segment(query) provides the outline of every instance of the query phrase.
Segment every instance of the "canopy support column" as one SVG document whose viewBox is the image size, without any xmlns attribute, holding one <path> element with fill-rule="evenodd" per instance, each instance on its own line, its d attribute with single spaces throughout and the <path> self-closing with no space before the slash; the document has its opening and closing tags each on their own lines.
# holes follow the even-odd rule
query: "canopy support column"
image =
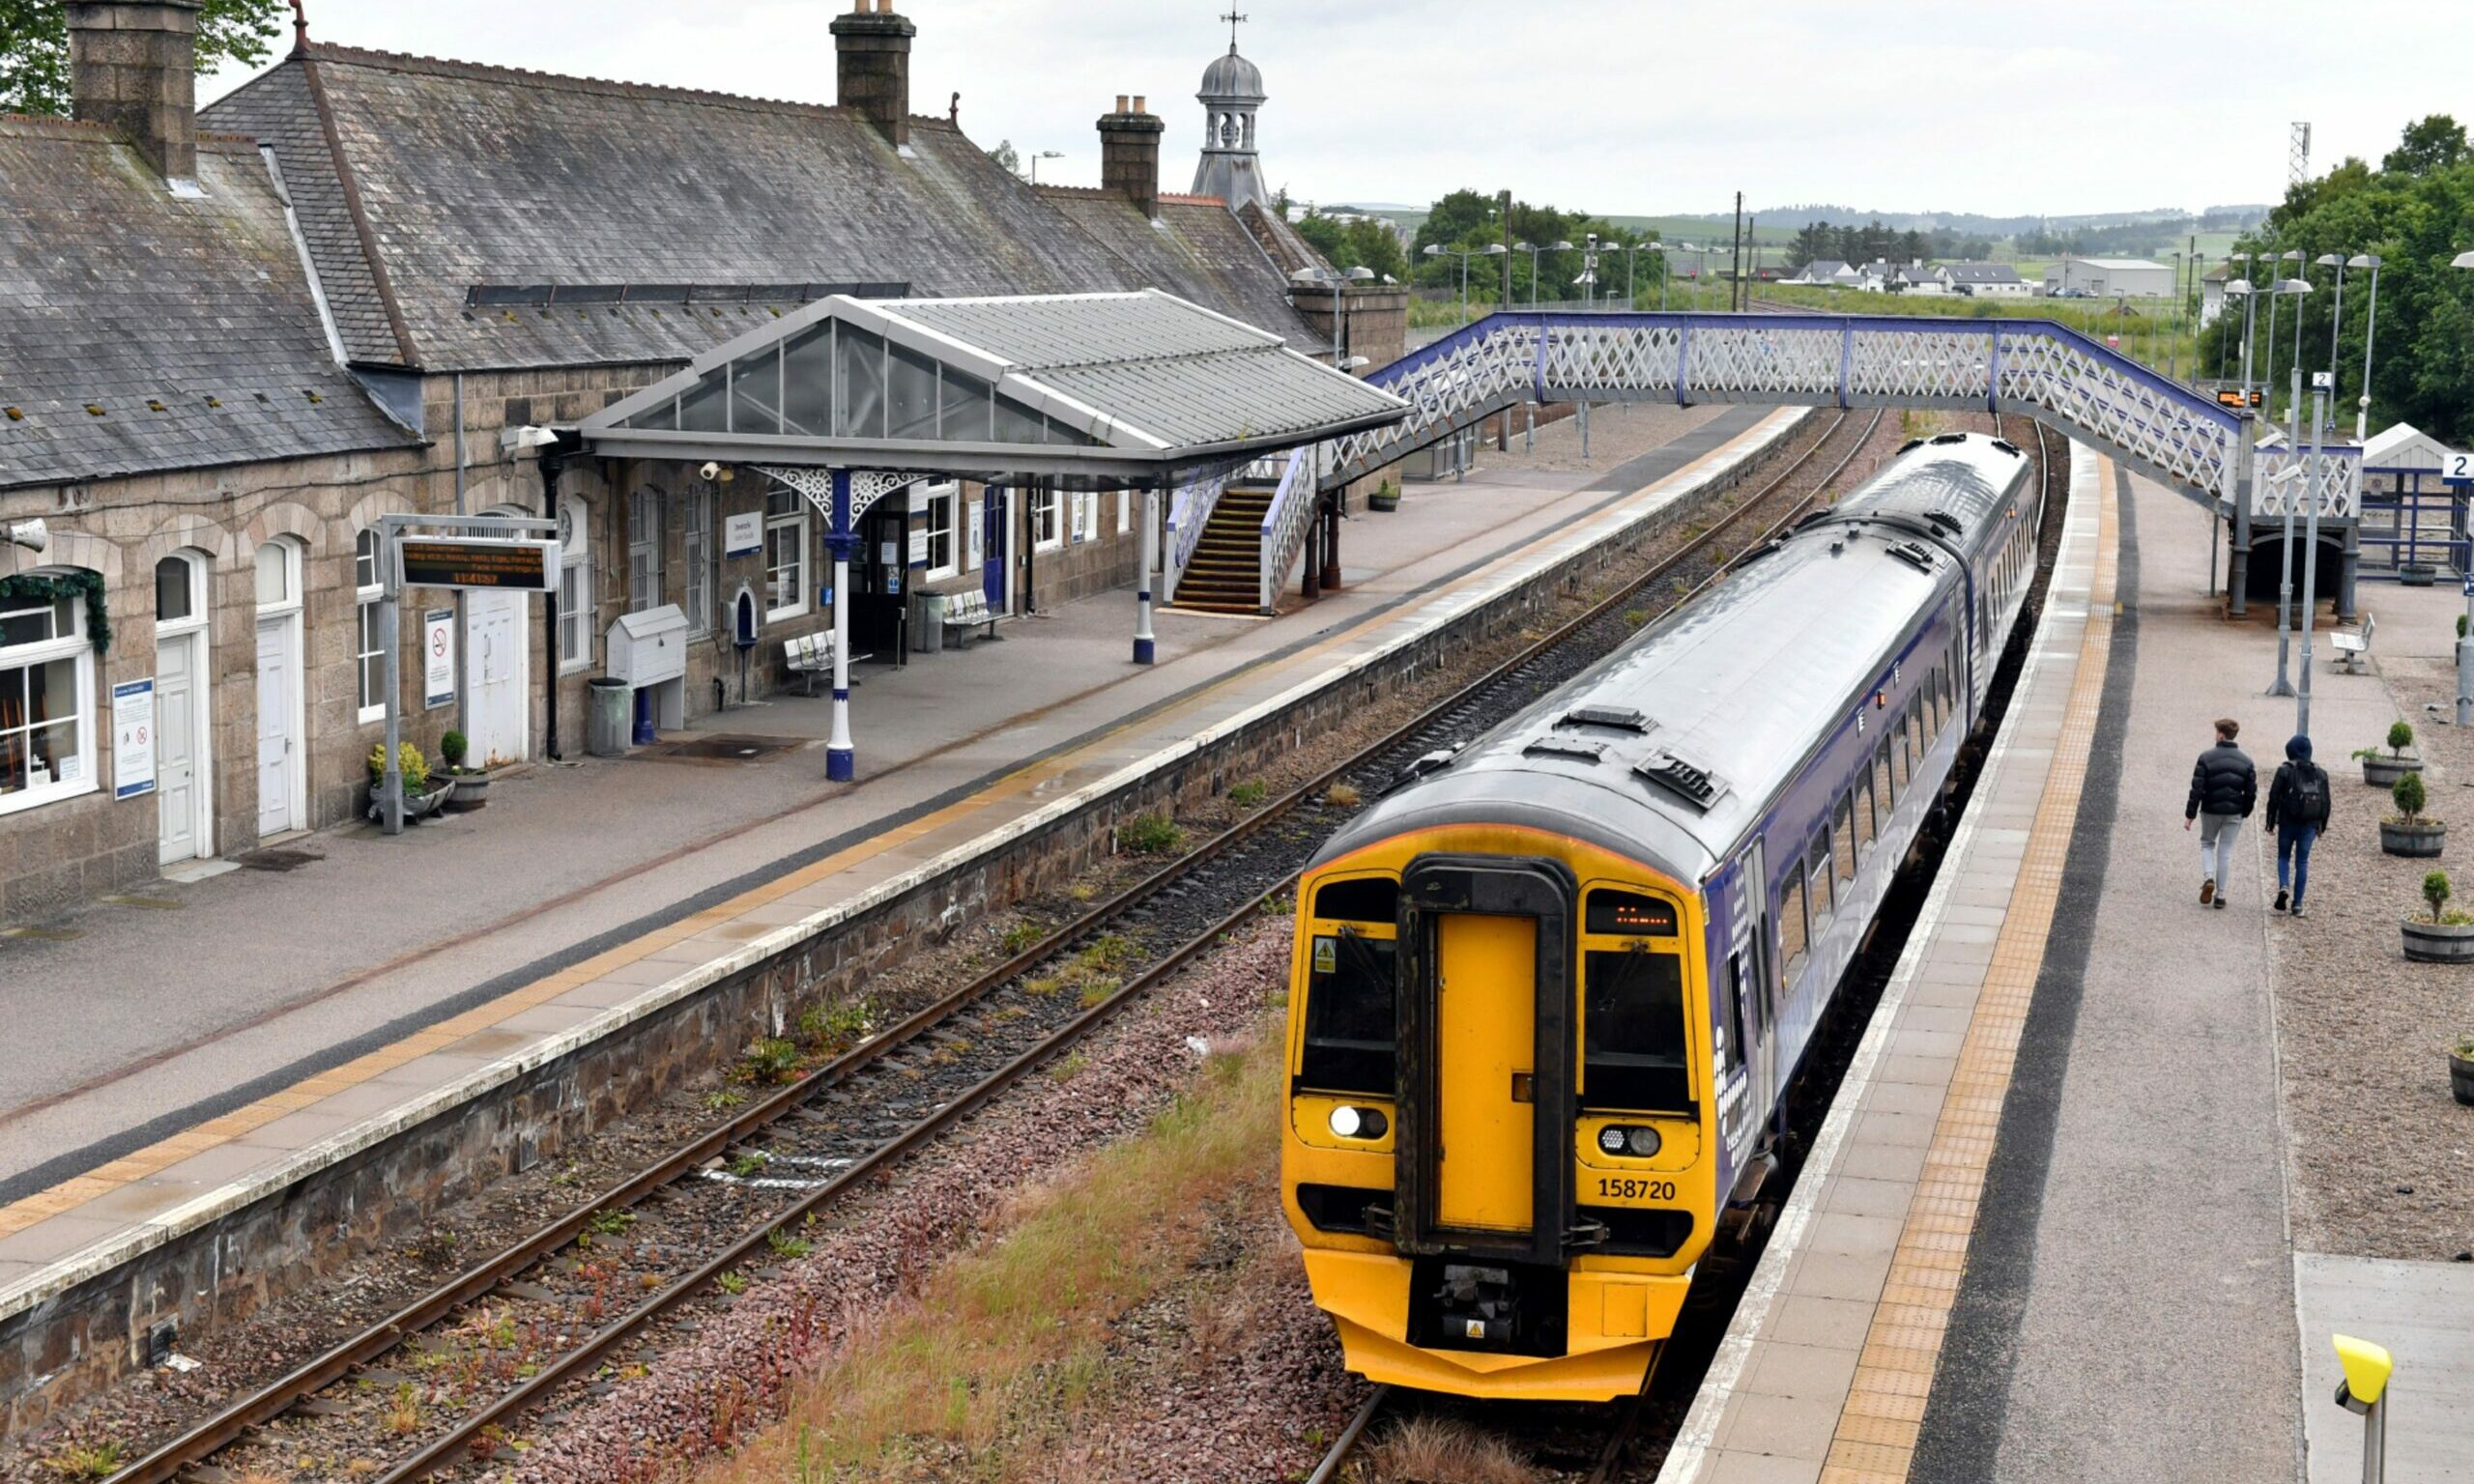
<svg viewBox="0 0 2474 1484">
<path fill-rule="evenodd" d="M 1153 584 L 1158 565 L 1160 490 L 1155 486 L 1145 488 L 1142 493 L 1141 526 L 1138 543 L 1137 615 L 1133 657 L 1134 663 L 1148 666 L 1156 663 L 1156 646 L 1153 623 Z"/>
<path fill-rule="evenodd" d="M 851 529 L 850 477 L 848 470 L 832 471 L 832 520 L 827 541 L 832 560 L 831 601 L 833 644 L 832 709 L 827 760 L 828 781 L 848 783 L 855 781 L 855 751 L 849 724 L 849 560 L 854 540 Z"/>
</svg>

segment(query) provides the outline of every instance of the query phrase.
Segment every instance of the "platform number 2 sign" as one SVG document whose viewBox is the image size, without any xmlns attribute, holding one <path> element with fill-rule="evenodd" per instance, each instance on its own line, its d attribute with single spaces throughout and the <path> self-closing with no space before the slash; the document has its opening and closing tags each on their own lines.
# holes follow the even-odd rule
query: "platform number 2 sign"
<svg viewBox="0 0 2474 1484">
<path fill-rule="evenodd" d="M 2459 484 L 2474 483 L 2474 453 L 2450 450 L 2442 454 L 2441 479 L 2445 482 Z"/>
</svg>

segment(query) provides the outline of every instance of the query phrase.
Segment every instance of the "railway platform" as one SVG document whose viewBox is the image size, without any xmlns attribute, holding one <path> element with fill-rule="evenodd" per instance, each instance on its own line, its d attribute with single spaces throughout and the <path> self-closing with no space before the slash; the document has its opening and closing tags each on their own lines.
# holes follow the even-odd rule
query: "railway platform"
<svg viewBox="0 0 2474 1484">
<path fill-rule="evenodd" d="M 535 772 L 481 815 L 384 842 L 364 831 L 331 832 L 295 846 L 308 858 L 295 870 L 239 870 L 181 888 L 166 910 L 109 903 L 70 923 L 73 935 L 0 943 L 0 976 L 25 1013 L 0 1065 L 0 1323 L 101 1277 L 676 1003 L 763 955 L 832 928 L 974 853 L 991 852 L 1320 689 L 1374 668 L 1738 470 L 1798 424 L 1793 412 L 1714 409 L 1642 414 L 1635 457 L 1600 455 L 1592 469 L 1548 456 L 1414 494 L 1408 515 L 1353 522 L 1341 592 L 1272 620 L 1163 614 L 1160 664 L 1136 671 L 1122 664 L 1123 593 L 1009 626 L 1010 640 L 862 675 L 877 758 L 904 758 L 848 787 L 822 783 L 822 700 L 724 712 L 697 735 L 666 736 L 655 754 L 722 737 L 773 748 L 769 759 L 648 756 Z"/>
<path fill-rule="evenodd" d="M 2375 869 L 2359 841 L 2387 803 L 2353 780 L 2352 747 L 2379 736 L 2407 701 L 2386 676 L 2445 665 L 2458 593 L 2384 588 L 2365 600 L 2381 617 L 2373 674 L 2337 674 L 2322 636 L 2312 729 L 2355 839 L 2331 838 L 2315 858 L 2312 918 L 2274 916 L 2274 847 L 2248 826 L 2223 911 L 2200 906 L 2196 841 L 2180 827 L 2190 765 L 2220 715 L 2235 717 L 2265 787 L 2294 724 L 2294 701 L 2261 695 L 2276 669 L 2273 623 L 2227 621 L 2209 588 L 2210 529 L 2178 498 L 2080 446 L 2060 558 L 2005 728 L 1797 1185 L 1658 1476 L 1661 1484 L 1857 1484 L 2358 1478 L 2362 1421 L 2335 1405 L 2334 1331 L 2384 1342 L 2396 1355 L 2386 1476 L 2394 1482 L 2465 1478 L 2474 1363 L 2474 1272 L 2433 1246 L 2425 1261 L 2380 1256 L 2377 1216 L 2336 1238 L 2296 1127 L 2363 1069 L 2317 1080 L 2290 1064 L 2295 986 L 2326 973 L 2325 941 L 2356 936 L 2369 945 L 2355 993 L 2380 996 L 2402 968 L 2388 920 L 2407 899 L 2360 905 L 2343 883 Z M 2371 1104 L 2336 1112 L 2368 1163 L 2402 1120 L 2468 1119 L 2450 1138 L 2460 1153 L 2474 1123 L 2438 1079 L 2402 1117 Z M 2433 1046 L 2389 1044 L 2369 1054 L 2437 1062 Z"/>
</svg>

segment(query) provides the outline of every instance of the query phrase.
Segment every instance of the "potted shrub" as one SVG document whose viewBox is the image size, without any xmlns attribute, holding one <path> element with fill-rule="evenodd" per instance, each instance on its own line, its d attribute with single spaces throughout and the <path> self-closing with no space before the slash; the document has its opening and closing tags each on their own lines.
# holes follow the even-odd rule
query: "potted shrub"
<svg viewBox="0 0 2474 1484">
<path fill-rule="evenodd" d="M 2461 1104 L 2474 1107 L 2474 1032 L 2459 1035 L 2448 1052 L 2453 1096 Z"/>
<path fill-rule="evenodd" d="M 415 821 L 440 810 L 453 788 L 446 779 L 433 777 L 424 754 L 409 740 L 399 743 L 398 763 L 402 779 L 404 817 Z M 367 816 L 376 821 L 384 816 L 379 795 L 384 784 L 385 751 L 383 743 L 375 746 L 366 761 L 371 783 L 371 797 Z"/>
<path fill-rule="evenodd" d="M 469 744 L 467 737 L 458 730 L 448 729 L 441 738 L 441 757 L 453 788 L 445 806 L 452 813 L 466 813 L 485 807 L 491 775 L 489 770 L 466 766 Z"/>
<path fill-rule="evenodd" d="M 2408 916 L 2400 920 L 2404 956 L 2420 961 L 2450 963 L 2474 963 L 2474 916 L 2445 906 L 2452 893 L 2449 878 L 2443 870 L 2432 870 L 2424 876 L 2422 892 L 2429 908 L 2429 916 Z"/>
<path fill-rule="evenodd" d="M 1400 496 L 1398 486 L 1388 477 L 1369 498 L 1369 509 L 1378 512 L 1393 512 L 1398 510 Z"/>
<path fill-rule="evenodd" d="M 2427 801 L 2426 786 L 2420 772 L 2407 772 L 2395 782 L 2390 791 L 2399 813 L 2380 821 L 2380 842 L 2385 853 L 2406 857 L 2438 857 L 2442 852 L 2446 823 L 2422 817 Z"/>
<path fill-rule="evenodd" d="M 2405 750 L 2413 744 L 2414 732 L 2410 725 L 2402 719 L 2393 723 L 2387 733 L 2388 754 L 2383 756 L 2374 749 L 2361 749 L 2353 755 L 2363 761 L 2364 783 L 2374 786 L 2391 787 L 2403 775 L 2421 770 L 2423 764 L 2419 758 L 2406 756 Z"/>
</svg>

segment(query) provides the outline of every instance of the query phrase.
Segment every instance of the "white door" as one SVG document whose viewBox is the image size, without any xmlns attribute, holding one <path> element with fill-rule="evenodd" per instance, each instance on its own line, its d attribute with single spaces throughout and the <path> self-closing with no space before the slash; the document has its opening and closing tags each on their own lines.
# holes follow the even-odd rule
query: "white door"
<svg viewBox="0 0 2474 1484">
<path fill-rule="evenodd" d="M 204 635 L 190 634 L 158 640 L 156 709 L 159 864 L 169 865 L 209 853 L 203 805 L 208 764 L 201 742 L 208 728 L 201 725 L 206 699 L 206 682 L 198 660 Z"/>
<path fill-rule="evenodd" d="M 468 708 L 470 756 L 480 764 L 519 761 L 527 756 L 529 668 L 524 618 L 530 604 L 522 594 L 475 591 L 467 596 L 467 665 L 472 686 Z"/>
<path fill-rule="evenodd" d="M 299 676 L 290 616 L 260 620 L 257 631 L 259 836 L 263 838 L 298 827 L 301 822 L 296 816 L 294 782 Z"/>
</svg>

